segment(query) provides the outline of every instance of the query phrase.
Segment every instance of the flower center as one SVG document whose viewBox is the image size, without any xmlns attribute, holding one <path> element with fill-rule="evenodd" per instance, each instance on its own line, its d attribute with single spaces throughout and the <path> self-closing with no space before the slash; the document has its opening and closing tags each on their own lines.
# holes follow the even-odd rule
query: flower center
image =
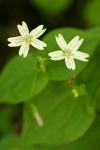
<svg viewBox="0 0 100 150">
<path fill-rule="evenodd" d="M 32 38 L 34 38 L 30 35 L 26 35 L 24 38 L 24 42 L 28 43 L 32 42 Z"/>
<path fill-rule="evenodd" d="M 67 58 L 72 57 L 74 56 L 73 52 L 70 50 L 66 50 L 65 55 Z"/>
</svg>

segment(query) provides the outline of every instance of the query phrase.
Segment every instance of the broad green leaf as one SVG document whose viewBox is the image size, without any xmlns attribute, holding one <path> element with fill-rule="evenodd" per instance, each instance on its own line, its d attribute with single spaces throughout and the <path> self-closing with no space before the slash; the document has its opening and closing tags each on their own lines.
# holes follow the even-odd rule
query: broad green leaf
<svg viewBox="0 0 100 150">
<path fill-rule="evenodd" d="M 99 81 L 96 88 L 94 98 L 94 99 L 96 103 L 97 109 L 100 113 L 100 79 Z"/>
<path fill-rule="evenodd" d="M 76 141 L 75 142 L 66 144 L 66 142 L 64 145 L 52 146 L 54 145 L 50 146 L 52 145 L 45 146 L 47 145 L 43 146 L 37 146 L 36 145 L 35 150 L 95 150 L 93 149 L 98 150 L 100 149 L 100 116 L 97 116 L 97 117 L 94 122 L 90 129 L 88 130 L 84 136 L 80 138 Z"/>
<path fill-rule="evenodd" d="M 77 140 L 71 143 L 66 143 L 68 144 L 64 143 L 59 145 L 42 145 L 36 146 L 26 145 L 27 141 L 23 143 L 23 142 L 20 137 L 12 135 L 10 135 L 6 137 L 3 138 L 0 142 L 0 149 L 3 150 L 24 150 L 22 149 L 27 150 L 67 150 L 65 149 L 70 150 L 81 150 L 79 149 L 84 150 L 99 150 L 100 148 L 100 141 L 99 143 L 100 139 L 100 117 L 98 116 L 97 116 L 93 124 L 90 128 L 85 134 L 84 136 L 83 136 Z"/>
<path fill-rule="evenodd" d="M 16 135 L 7 135 L 9 136 L 5 136 L 1 139 L 0 144 L 0 150 L 34 150 L 33 146 L 27 145 L 25 145 L 27 144 L 22 142 L 24 141 L 21 141 L 20 137 Z"/>
<path fill-rule="evenodd" d="M 86 87 L 88 92 L 93 95 L 93 100 L 96 104 L 98 109 L 99 108 L 100 110 L 100 68 L 99 70 L 100 66 L 99 68 L 100 60 L 100 56 L 99 58 L 100 50 L 100 43 L 97 47 L 93 57 L 85 69 L 78 77 L 79 82 L 86 83 Z"/>
<path fill-rule="evenodd" d="M 95 110 L 94 105 L 91 104 L 91 96 L 81 96 L 75 99 L 71 91 L 72 91 L 72 86 L 68 85 L 67 84 L 67 88 L 64 83 L 60 82 L 61 83 L 55 83 L 49 84 L 46 88 L 46 89 L 33 99 L 32 103 L 27 103 L 25 104 L 24 113 L 24 125 L 22 135 L 22 139 L 26 140 L 31 144 L 57 144 L 68 143 L 77 139 L 83 135 L 85 133 L 92 123 L 94 119 L 95 115 Z M 35 114 L 35 110 L 32 109 L 32 104 L 36 107 L 38 115 L 43 119 L 44 124 L 43 126 L 39 126 L 39 122 L 36 121 Z"/>
<path fill-rule="evenodd" d="M 46 14 L 44 15 L 50 15 L 50 16 L 59 14 L 60 13 L 66 9 L 67 9 L 70 4 L 71 4 L 72 0 L 58 0 L 60 1 L 54 0 L 31 0 L 34 5 L 36 5 L 39 9 L 40 10 L 44 13 Z"/>
<path fill-rule="evenodd" d="M 88 37 L 93 37 L 94 38 L 94 42 L 97 42 L 95 49 L 95 52 L 93 54 L 92 60 L 91 58 L 88 64 L 85 69 L 84 69 L 80 75 L 81 75 L 82 80 L 87 81 L 89 78 L 89 80 L 98 78 L 100 75 L 99 63 L 100 63 L 99 55 L 100 51 L 100 34 L 97 33 L 100 33 L 100 27 L 96 27 L 91 29 L 88 31 Z"/>
<path fill-rule="evenodd" d="M 65 149 L 70 150 L 81 150 L 79 149 L 84 150 L 95 150 L 93 149 L 98 150 L 100 147 L 100 141 L 99 143 L 100 137 L 100 117 L 98 116 L 95 120 L 93 124 L 89 130 L 88 130 L 84 136 L 80 138 L 76 141 L 72 143 L 67 144 L 67 145 L 65 144 L 61 145 L 63 144 L 56 146 L 50 145 L 46 146 L 48 145 L 33 146 L 35 147 L 29 145 L 29 146 L 24 143 L 25 144 L 21 144 L 23 143 L 19 137 L 17 136 L 8 136 L 4 138 L 0 141 L 0 149 L 5 150 L 22 150 L 24 147 L 24 150 L 67 150 Z"/>
<path fill-rule="evenodd" d="M 89 62 L 85 69 L 78 75 L 78 79 L 81 83 L 81 81 L 85 82 L 89 82 L 93 81 L 94 82 L 98 82 L 100 78 L 99 79 L 100 75 L 100 71 L 99 66 L 100 62 L 99 55 L 100 51 L 99 53 L 100 49 L 100 43 L 96 48 L 95 52 L 92 58 Z"/>
<path fill-rule="evenodd" d="M 100 25 L 100 0 L 91 0 L 87 1 L 87 3 L 84 9 L 84 16 L 87 20 L 88 23 L 96 25 Z"/>
<path fill-rule="evenodd" d="M 12 104 L 14 104 L 29 100 L 34 96 L 38 94 L 39 92 L 43 90 L 43 88 L 47 85 L 48 81 L 48 75 L 45 73 L 41 73 L 36 70 L 36 59 L 30 55 L 25 59 L 23 58 L 18 56 L 16 57 L 8 63 L 1 74 L 0 79 L 0 102 L 14 103 Z"/>
<path fill-rule="evenodd" d="M 19 140 L 18 136 L 14 135 L 9 135 L 0 140 L 0 149 L 3 150 L 18 150 L 20 149 L 16 149 L 16 147 L 18 144 Z"/>
<path fill-rule="evenodd" d="M 43 55 L 43 57 L 47 57 L 48 59 L 47 71 L 49 74 L 51 80 L 65 80 L 77 75 L 78 74 L 81 72 L 88 63 L 87 62 L 83 62 L 75 59 L 76 67 L 75 71 L 69 70 L 66 66 L 64 60 L 54 61 L 50 60 L 50 57 L 48 55 L 49 52 L 52 52 L 60 49 L 57 44 L 55 39 L 55 35 L 58 35 L 60 33 L 62 34 L 67 42 L 68 43 L 71 39 L 77 35 L 78 35 L 82 38 L 84 38 L 84 41 L 82 45 L 78 50 L 89 54 L 90 55 L 89 60 L 90 60 L 97 46 L 99 41 L 100 41 L 100 37 L 99 35 L 99 39 L 97 35 L 95 35 L 95 41 L 94 38 L 91 34 L 93 31 L 84 31 L 76 29 L 70 28 L 60 28 L 62 29 L 57 29 L 52 31 L 45 36 L 44 35 L 44 40 L 47 44 L 48 46 L 46 47 L 44 52 L 40 52 L 41 55 Z"/>
</svg>

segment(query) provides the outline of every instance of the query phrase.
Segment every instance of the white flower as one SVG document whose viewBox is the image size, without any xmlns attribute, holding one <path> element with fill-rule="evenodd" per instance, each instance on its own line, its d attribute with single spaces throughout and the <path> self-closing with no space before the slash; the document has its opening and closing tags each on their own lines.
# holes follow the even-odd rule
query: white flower
<svg viewBox="0 0 100 150">
<path fill-rule="evenodd" d="M 17 27 L 21 36 L 14 37 L 8 38 L 8 41 L 12 43 L 8 44 L 8 46 L 12 47 L 16 47 L 21 46 L 19 52 L 20 57 L 22 54 L 24 58 L 25 57 L 26 57 L 28 53 L 30 44 L 34 47 L 40 50 L 44 50 L 44 47 L 48 46 L 47 45 L 47 44 L 37 39 L 39 37 L 47 30 L 45 29 L 43 29 L 43 25 L 39 25 L 38 27 L 34 29 L 33 29 L 30 33 L 27 25 L 23 20 L 22 25 L 17 25 Z"/>
<path fill-rule="evenodd" d="M 81 45 L 83 41 L 83 39 L 80 39 L 79 41 L 79 36 L 76 36 L 67 44 L 64 38 L 61 34 L 58 34 L 58 37 L 56 37 L 56 41 L 59 46 L 59 47 L 62 49 L 57 51 L 51 52 L 48 54 L 51 58 L 50 59 L 55 61 L 65 59 L 65 63 L 67 68 L 70 69 L 75 70 L 75 64 L 74 59 L 77 59 L 83 61 L 89 61 L 85 58 L 89 57 L 89 55 L 85 53 L 77 51 Z"/>
</svg>

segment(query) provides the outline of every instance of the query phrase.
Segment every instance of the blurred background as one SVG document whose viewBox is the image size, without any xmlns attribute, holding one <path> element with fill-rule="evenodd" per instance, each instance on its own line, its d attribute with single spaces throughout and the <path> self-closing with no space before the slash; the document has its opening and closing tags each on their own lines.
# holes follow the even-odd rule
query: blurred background
<svg viewBox="0 0 100 150">
<path fill-rule="evenodd" d="M 47 32 L 48 32 L 56 28 L 65 27 L 72 27 L 82 29 L 87 29 L 94 26 L 100 25 L 100 8 L 99 10 L 100 4 L 100 0 L 0 0 L 0 68 L 1 72 L 2 70 L 5 65 L 13 56 L 18 54 L 18 48 L 10 48 L 6 45 L 8 45 L 7 38 L 13 36 L 18 36 L 19 34 L 17 29 L 17 25 L 24 21 L 28 24 L 30 31 L 34 28 L 41 24 L 42 24 L 47 28 Z M 17 105 L 0 104 L 0 137 L 4 136 L 10 132 L 20 133 L 21 132 L 22 124 L 22 104 L 18 105 Z"/>
</svg>

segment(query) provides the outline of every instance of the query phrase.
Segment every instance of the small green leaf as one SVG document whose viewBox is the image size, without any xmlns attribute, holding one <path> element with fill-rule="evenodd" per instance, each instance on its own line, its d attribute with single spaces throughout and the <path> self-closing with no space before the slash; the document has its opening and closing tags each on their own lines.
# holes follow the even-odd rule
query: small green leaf
<svg viewBox="0 0 100 150">
<path fill-rule="evenodd" d="M 72 92 L 75 98 L 77 98 L 81 96 L 88 95 L 88 93 L 87 93 L 85 84 L 81 84 L 79 85 L 73 85 L 73 87 Z"/>
</svg>

